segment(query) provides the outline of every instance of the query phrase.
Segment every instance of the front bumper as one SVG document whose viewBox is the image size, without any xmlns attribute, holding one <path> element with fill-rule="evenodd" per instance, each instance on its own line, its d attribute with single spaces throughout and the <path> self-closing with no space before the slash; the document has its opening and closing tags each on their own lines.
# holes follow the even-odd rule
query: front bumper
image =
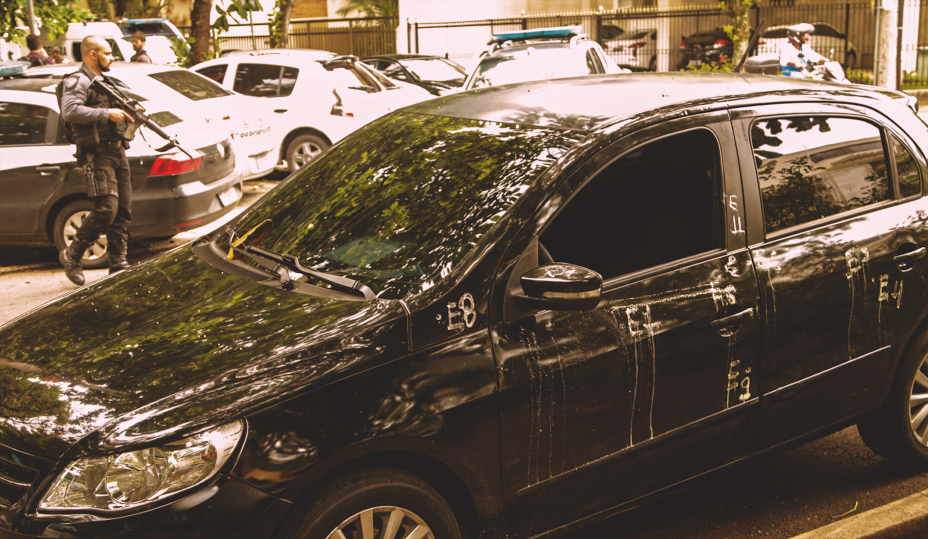
<svg viewBox="0 0 928 539">
<path fill-rule="evenodd" d="M 133 224 L 130 228 L 131 237 L 139 239 L 150 237 L 171 236 L 186 230 L 202 226 L 218 219 L 233 209 L 242 197 L 242 176 L 240 171 L 236 170 L 224 178 L 208 184 L 204 184 L 198 181 L 187 183 L 171 188 L 169 193 L 155 189 L 138 192 L 132 203 Z"/>
<path fill-rule="evenodd" d="M 215 482 L 186 496 L 157 507 L 125 516 L 108 517 L 86 514 L 43 514 L 32 512 L 16 516 L 14 523 L 0 518 L 0 538 L 51 537 L 100 537 L 134 539 L 193 538 L 235 538 L 262 539 L 271 537 L 276 527 L 290 507 L 290 503 L 263 492 L 238 480 L 221 474 Z"/>
</svg>

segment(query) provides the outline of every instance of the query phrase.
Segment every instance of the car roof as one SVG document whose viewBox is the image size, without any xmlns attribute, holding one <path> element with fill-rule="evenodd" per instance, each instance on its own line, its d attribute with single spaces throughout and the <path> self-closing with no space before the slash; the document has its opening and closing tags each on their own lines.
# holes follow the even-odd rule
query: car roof
<svg viewBox="0 0 928 539">
<path fill-rule="evenodd" d="M 217 60 L 227 59 L 231 57 L 241 58 L 248 57 L 248 62 L 280 62 L 281 57 L 285 57 L 289 60 L 311 61 L 324 60 L 338 56 L 334 53 L 329 51 L 310 49 L 271 49 L 267 50 L 231 51 Z"/>
<path fill-rule="evenodd" d="M 549 80 L 484 88 L 425 101 L 402 109 L 407 112 L 439 116 L 586 131 L 597 130 L 624 119 L 646 119 L 693 110 L 724 109 L 732 104 L 797 99 L 846 100 L 850 98 L 885 102 L 889 96 L 858 87 L 776 76 L 718 73 L 671 73 L 592 75 L 574 78 Z"/>
<path fill-rule="evenodd" d="M 56 80 L 21 78 L 17 78 L 0 81 L 0 90 L 5 90 L 39 93 L 46 95 L 50 95 L 53 99 L 56 96 L 54 89 L 60 81 Z M 52 90 L 46 90 L 50 85 Z"/>
<path fill-rule="evenodd" d="M 572 45 L 568 42 L 563 40 L 555 41 L 542 41 L 520 42 L 514 42 L 510 45 L 502 46 L 494 50 L 486 55 L 481 59 L 494 57 L 505 56 L 512 53 L 521 53 L 530 48 L 534 50 L 557 49 L 569 49 L 581 51 L 591 47 L 599 47 L 598 43 L 588 40 L 581 40 Z"/>
<path fill-rule="evenodd" d="M 373 59 L 401 60 L 410 59 L 430 59 L 435 58 L 444 60 L 446 58 L 440 56 L 419 54 L 384 54 L 382 55 L 375 55 L 362 58 L 362 60 Z"/>
</svg>

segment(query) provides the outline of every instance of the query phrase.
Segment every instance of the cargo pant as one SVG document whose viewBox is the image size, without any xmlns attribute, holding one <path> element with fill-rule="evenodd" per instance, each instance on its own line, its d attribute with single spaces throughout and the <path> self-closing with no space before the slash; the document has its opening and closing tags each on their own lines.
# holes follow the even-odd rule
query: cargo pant
<svg viewBox="0 0 928 539">
<path fill-rule="evenodd" d="M 75 237 L 83 241 L 96 241 L 100 235 L 106 235 L 108 242 L 112 242 L 118 239 L 128 241 L 128 227 L 132 220 L 131 211 L 132 188 L 129 164 L 122 143 L 111 143 L 97 147 L 90 152 L 84 153 L 78 160 L 78 165 L 82 168 L 90 162 L 92 156 L 93 179 L 85 177 L 84 181 L 90 198 L 94 203 L 94 208 L 84 220 Z"/>
</svg>

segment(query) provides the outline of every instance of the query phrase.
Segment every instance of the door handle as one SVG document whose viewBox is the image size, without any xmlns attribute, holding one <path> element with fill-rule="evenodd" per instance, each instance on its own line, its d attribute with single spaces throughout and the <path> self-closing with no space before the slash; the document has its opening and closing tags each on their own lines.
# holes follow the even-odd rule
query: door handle
<svg viewBox="0 0 928 539">
<path fill-rule="evenodd" d="M 287 109 L 275 109 L 274 112 L 279 114 L 286 113 L 287 111 Z"/>
<path fill-rule="evenodd" d="M 895 255 L 893 258 L 894 261 L 901 270 L 906 271 L 912 268 L 916 260 L 926 257 L 926 247 L 921 247 L 906 253 Z"/>
<path fill-rule="evenodd" d="M 60 166 L 40 166 L 35 168 L 40 174 L 44 175 L 48 175 L 52 173 L 56 172 L 60 170 Z"/>
<path fill-rule="evenodd" d="M 711 321 L 710 326 L 714 329 L 720 329 L 740 321 L 745 318 L 753 318 L 754 314 L 754 308 L 752 307 L 732 315 Z"/>
</svg>

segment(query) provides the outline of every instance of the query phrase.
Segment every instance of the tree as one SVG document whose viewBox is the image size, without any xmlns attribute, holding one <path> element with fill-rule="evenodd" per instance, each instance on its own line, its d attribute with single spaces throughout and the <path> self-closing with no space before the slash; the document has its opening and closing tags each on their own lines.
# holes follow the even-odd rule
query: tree
<svg viewBox="0 0 928 539">
<path fill-rule="evenodd" d="M 734 46 L 733 57 L 733 62 L 737 63 L 747 51 L 747 46 L 750 40 L 750 10 L 756 4 L 756 0 L 721 0 L 718 5 L 719 9 L 724 13 L 729 15 L 732 19 L 732 24 L 723 26 L 726 33 L 731 39 Z"/>
<path fill-rule="evenodd" d="M 289 43 L 289 30 L 290 20 L 294 3 L 294 0 L 277 0 L 275 7 L 274 16 L 270 29 L 271 37 L 271 45 L 275 48 L 286 48 Z"/>
<path fill-rule="evenodd" d="M 343 7 L 335 11 L 339 16 L 346 17 L 352 13 L 357 13 L 363 16 L 370 17 L 389 17 L 399 21 L 399 0 L 348 0 Z M 380 21 L 384 23 L 387 21 Z"/>
<path fill-rule="evenodd" d="M 69 22 L 82 22 L 90 19 L 94 16 L 90 11 L 82 8 L 72 7 L 67 4 L 61 5 L 55 0 L 33 0 L 34 12 L 36 19 L 41 22 L 41 27 L 47 30 L 49 39 L 53 39 L 58 35 L 67 31 Z M 29 33 L 28 29 L 22 27 L 28 25 L 28 7 L 27 0 L 4 0 L 4 6 L 0 13 L 0 35 L 6 42 L 21 41 Z"/>
<path fill-rule="evenodd" d="M 228 30 L 230 25 L 228 19 L 230 15 L 242 21 L 248 19 L 248 11 L 263 11 L 259 0 L 231 0 L 225 9 L 217 5 L 216 12 L 220 15 L 214 23 L 210 24 L 212 0 L 194 0 L 191 12 L 191 50 L 189 65 L 192 66 L 211 58 L 210 46 L 211 42 L 211 29 Z M 218 49 L 212 52 L 218 54 Z"/>
</svg>

